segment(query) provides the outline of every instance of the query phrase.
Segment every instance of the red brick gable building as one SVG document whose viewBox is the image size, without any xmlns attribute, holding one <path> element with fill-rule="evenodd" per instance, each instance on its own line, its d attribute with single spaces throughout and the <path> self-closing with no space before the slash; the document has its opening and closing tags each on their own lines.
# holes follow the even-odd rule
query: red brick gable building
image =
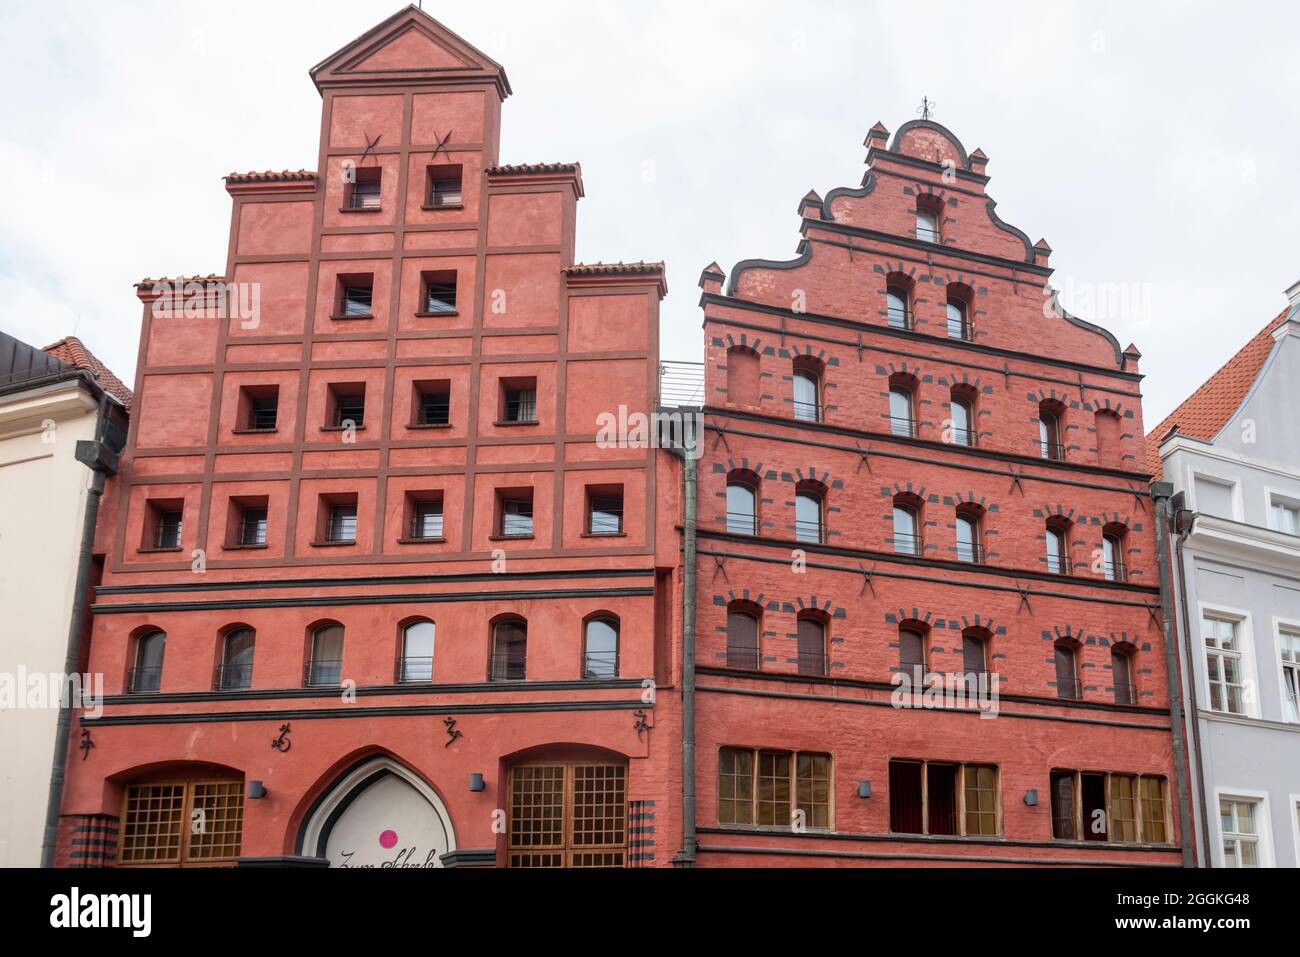
<svg viewBox="0 0 1300 957">
<path fill-rule="evenodd" d="M 668 863 L 655 845 L 675 846 L 674 818 L 655 820 L 676 784 L 677 731 L 662 689 L 671 687 L 676 487 L 652 449 L 597 446 L 598 414 L 653 409 L 657 398 L 658 306 L 666 287 L 661 264 L 575 264 L 576 205 L 584 190 L 578 164 L 501 165 L 498 151 L 507 77 L 500 65 L 412 6 L 331 55 L 311 72 L 323 99 L 318 170 L 232 174 L 225 179 L 233 204 L 227 264 L 222 275 L 142 282 L 143 319 L 130 440 L 98 529 L 105 574 L 96 595 L 89 670 L 106 675 L 103 714 L 83 714 L 62 806 L 60 863 L 138 865 L 325 863 L 352 866 L 649 866 Z"/>
<path fill-rule="evenodd" d="M 699 464 L 696 661 L 697 860 L 700 865 L 1033 864 L 1178 865 L 1180 858 L 1168 691 L 1144 450 L 1137 351 L 1054 305 L 1048 247 L 1002 221 L 986 191 L 988 159 L 930 120 L 908 122 L 891 138 L 878 123 L 866 137 L 868 171 L 861 185 L 803 197 L 801 239 L 793 261 L 746 260 L 726 275 L 714 263 L 702 275 L 706 359 L 704 455 Z M 928 687 L 935 676 L 985 693 L 945 701 L 896 687 L 904 672 Z"/>
</svg>

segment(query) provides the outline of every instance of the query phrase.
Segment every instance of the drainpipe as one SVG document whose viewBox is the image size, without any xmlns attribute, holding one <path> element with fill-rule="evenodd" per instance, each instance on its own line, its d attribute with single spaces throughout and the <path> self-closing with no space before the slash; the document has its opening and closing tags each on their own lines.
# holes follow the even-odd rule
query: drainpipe
<svg viewBox="0 0 1300 957">
<path fill-rule="evenodd" d="M 85 509 L 72 608 L 65 654 L 64 675 L 70 676 L 78 671 L 82 652 L 82 636 L 86 619 L 93 559 L 93 543 L 99 508 L 107 476 L 116 472 L 117 455 L 103 444 L 108 422 L 108 396 L 101 390 L 95 441 L 77 441 L 76 458 L 93 470 Z M 69 687 L 61 701 L 58 715 L 42 848 L 41 867 L 53 867 L 65 779 L 67 755 L 74 705 Z"/>
<path fill-rule="evenodd" d="M 674 445 L 671 450 L 683 460 L 684 542 L 683 557 L 682 654 L 682 847 L 673 860 L 674 867 L 694 867 L 696 862 L 696 665 L 695 642 L 696 597 L 697 457 L 703 440 L 702 429 L 694 430 L 685 423 L 695 417 L 691 416 L 683 421 L 683 443 L 680 449 Z"/>
<path fill-rule="evenodd" d="M 1156 543 L 1162 618 L 1162 633 L 1169 697 L 1169 709 L 1172 733 L 1176 791 L 1180 818 L 1180 840 L 1184 868 L 1194 866 L 1193 851 L 1189 826 L 1191 822 L 1187 776 L 1187 758 L 1182 709 L 1182 699 L 1174 640 L 1174 620 L 1171 581 L 1169 537 L 1169 499 L 1173 492 L 1172 483 L 1158 482 L 1151 485 L 1150 490 L 1155 506 Z"/>
<path fill-rule="evenodd" d="M 1186 583 L 1184 551 L 1185 542 L 1194 528 L 1197 513 L 1181 508 L 1174 516 L 1178 536 L 1175 542 L 1176 570 L 1183 625 L 1184 654 L 1188 672 L 1187 691 L 1189 698 L 1189 721 L 1192 749 L 1195 765 L 1193 781 L 1203 781 L 1202 753 L 1199 730 L 1199 711 L 1197 687 L 1194 671 L 1194 653 Z M 1200 831 L 1200 867 L 1209 867 L 1212 859 L 1209 842 L 1208 810 L 1202 787 L 1198 792 Z"/>
</svg>

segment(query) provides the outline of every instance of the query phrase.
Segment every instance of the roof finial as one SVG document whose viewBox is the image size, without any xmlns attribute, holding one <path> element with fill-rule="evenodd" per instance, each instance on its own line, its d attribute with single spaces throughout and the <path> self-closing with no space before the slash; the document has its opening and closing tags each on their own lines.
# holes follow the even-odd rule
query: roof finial
<svg viewBox="0 0 1300 957">
<path fill-rule="evenodd" d="M 930 120 L 936 104 L 927 97 L 923 96 L 922 104 L 917 111 L 922 120 Z"/>
</svg>

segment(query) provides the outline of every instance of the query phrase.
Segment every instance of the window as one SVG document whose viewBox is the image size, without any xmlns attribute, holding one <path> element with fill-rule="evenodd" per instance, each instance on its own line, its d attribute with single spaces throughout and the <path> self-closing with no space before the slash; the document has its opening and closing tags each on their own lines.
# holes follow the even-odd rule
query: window
<svg viewBox="0 0 1300 957">
<path fill-rule="evenodd" d="M 964 511 L 957 513 L 955 521 L 956 545 L 957 560 L 972 563 L 984 563 L 984 551 L 981 541 L 979 516 L 972 512 Z"/>
<path fill-rule="evenodd" d="M 968 306 L 966 302 L 953 296 L 949 296 L 946 304 L 947 334 L 949 338 L 953 338 L 970 341 L 973 337 L 968 316 Z"/>
<path fill-rule="evenodd" d="M 357 507 L 355 503 L 330 504 L 327 518 L 324 541 L 329 544 L 355 544 L 357 529 Z"/>
<path fill-rule="evenodd" d="M 442 427 L 450 424 L 450 382 L 445 379 L 414 382 L 414 425 L 425 427 Z"/>
<path fill-rule="evenodd" d="M 493 627 L 492 650 L 489 676 L 491 681 L 507 681 L 526 680 L 527 643 L 527 623 L 522 619 L 508 619 L 497 623 Z"/>
<path fill-rule="evenodd" d="M 457 275 L 455 271 L 431 271 L 422 273 L 421 280 L 422 286 L 421 315 L 442 315 L 455 314 L 457 310 Z"/>
<path fill-rule="evenodd" d="M 251 684 L 255 639 L 254 629 L 243 627 L 238 627 L 229 631 L 224 637 L 222 643 L 222 659 L 217 671 L 215 686 L 218 690 L 240 690 L 249 688 Z"/>
<path fill-rule="evenodd" d="M 1285 720 L 1292 722 L 1300 722 L 1300 632 L 1283 628 L 1279 632 L 1282 678 L 1284 688 L 1283 705 Z"/>
<path fill-rule="evenodd" d="M 966 675 L 975 677 L 977 682 L 982 675 L 988 674 L 987 643 L 986 638 L 979 634 L 970 632 L 963 632 L 962 639 L 963 671 Z"/>
<path fill-rule="evenodd" d="M 1238 631 L 1240 622 L 1233 620 L 1205 615 L 1202 619 L 1202 631 L 1205 648 L 1207 677 L 1209 686 L 1209 700 L 1211 710 L 1238 715 L 1245 714 L 1244 700 L 1243 659 Z"/>
<path fill-rule="evenodd" d="M 183 510 L 178 508 L 162 508 L 157 510 L 153 547 L 159 549 L 180 549 L 183 524 Z"/>
<path fill-rule="evenodd" d="M 339 276 L 340 288 L 338 306 L 335 315 L 340 318 L 372 318 L 373 294 L 373 275 L 358 275 L 356 276 Z"/>
<path fill-rule="evenodd" d="M 1072 567 L 1070 559 L 1066 529 L 1062 525 L 1048 524 L 1045 530 L 1046 550 L 1046 564 L 1048 572 L 1054 574 L 1067 575 L 1072 574 Z"/>
<path fill-rule="evenodd" d="M 828 672 L 826 632 L 824 624 L 818 620 L 807 616 L 797 619 L 797 659 L 798 673 L 802 675 L 825 676 Z"/>
<path fill-rule="evenodd" d="M 233 865 L 241 854 L 244 785 L 242 779 L 164 783 L 132 784 L 126 790 L 117 863 L 122 866 L 152 865 L 189 866 Z"/>
<path fill-rule="evenodd" d="M 951 426 L 951 444 L 973 447 L 977 444 L 977 434 L 974 427 L 973 403 L 967 398 L 954 394 L 950 402 Z"/>
<path fill-rule="evenodd" d="M 535 379 L 502 379 L 501 400 L 501 424 L 529 424 L 537 422 L 537 396 Z"/>
<path fill-rule="evenodd" d="M 440 541 L 444 535 L 443 501 L 440 493 L 436 493 L 436 497 L 424 498 L 412 501 L 411 506 L 411 518 L 410 539 L 418 541 Z"/>
<path fill-rule="evenodd" d="M 757 496 L 755 488 L 740 479 L 730 479 L 726 488 L 727 513 L 726 518 L 726 526 L 729 533 L 745 535 L 758 535 L 756 507 Z"/>
<path fill-rule="evenodd" d="M 821 408 L 819 400 L 819 382 L 816 373 L 806 369 L 796 369 L 793 375 L 793 412 L 796 420 L 817 422 L 821 420 Z"/>
<path fill-rule="evenodd" d="M 1112 681 L 1114 690 L 1115 703 L 1125 705 L 1136 704 L 1137 694 L 1133 679 L 1131 653 L 1121 649 L 1112 649 L 1111 656 Z"/>
<path fill-rule="evenodd" d="M 331 412 L 328 422 L 327 429 L 363 428 L 365 413 L 365 383 L 336 383 L 329 386 L 329 397 Z"/>
<path fill-rule="evenodd" d="M 1172 840 L 1167 814 L 1166 779 L 1162 776 L 1064 770 L 1053 770 L 1050 775 L 1052 827 L 1053 838 L 1057 840 L 1079 840 L 1100 842 L 1166 844 Z"/>
<path fill-rule="evenodd" d="M 1260 801 L 1225 797 L 1219 801 L 1221 830 L 1223 838 L 1224 866 L 1230 868 L 1260 868 L 1260 834 L 1257 820 Z"/>
<path fill-rule="evenodd" d="M 752 670 L 760 670 L 759 640 L 759 621 L 756 616 L 744 611 L 732 611 L 728 613 L 727 628 L 727 667 L 735 669 Z"/>
<path fill-rule="evenodd" d="M 904 329 L 911 329 L 913 325 L 910 304 L 910 294 L 907 288 L 899 284 L 889 284 L 887 288 L 887 322 L 890 327 Z"/>
<path fill-rule="evenodd" d="M 533 505 L 533 489 L 502 489 L 498 494 L 498 536 L 504 538 L 531 538 L 534 534 Z"/>
<path fill-rule="evenodd" d="M 436 627 L 433 621 L 419 620 L 406 625 L 402 632 L 402 651 L 397 674 L 397 679 L 399 683 L 432 681 Z"/>
<path fill-rule="evenodd" d="M 916 231 L 918 239 L 927 242 L 936 243 L 940 242 L 940 229 L 938 213 L 927 205 L 918 205 L 916 217 Z"/>
<path fill-rule="evenodd" d="M 427 204 L 431 208 L 459 208 L 462 204 L 462 167 L 458 165 L 428 166 L 429 186 Z"/>
<path fill-rule="evenodd" d="M 904 437 L 915 437 L 917 432 L 916 425 L 913 415 L 913 399 L 912 392 L 906 387 L 902 385 L 893 385 L 890 390 L 889 397 L 889 413 L 891 434 Z"/>
<path fill-rule="evenodd" d="M 1234 505 L 1235 489 L 1234 484 L 1199 475 L 1194 477 L 1193 485 L 1196 509 L 1199 513 L 1232 520 L 1235 513 Z"/>
<path fill-rule="evenodd" d="M 273 431 L 277 428 L 278 412 L 278 386 L 254 386 L 241 389 L 239 424 L 236 431 Z"/>
<path fill-rule="evenodd" d="M 925 638 L 922 633 L 914 629 L 904 628 L 899 631 L 899 667 L 913 685 L 918 686 L 923 683 L 926 672 L 926 657 Z"/>
<path fill-rule="evenodd" d="M 1082 690 L 1077 670 L 1077 653 L 1073 646 L 1064 642 L 1059 642 L 1054 646 L 1055 680 L 1058 698 L 1071 699 L 1080 699 Z"/>
<path fill-rule="evenodd" d="M 1273 494 L 1270 504 L 1270 527 L 1274 530 L 1292 535 L 1300 534 L 1300 504 Z"/>
<path fill-rule="evenodd" d="M 822 518 L 822 497 L 814 490 L 801 490 L 796 493 L 795 502 L 795 537 L 799 542 L 820 543 L 824 541 L 824 534 Z"/>
<path fill-rule="evenodd" d="M 1102 540 L 1103 550 L 1103 567 L 1104 575 L 1107 580 L 1122 582 L 1127 580 L 1127 570 L 1123 559 L 1124 553 L 1122 536 L 1116 533 L 1105 533 Z"/>
<path fill-rule="evenodd" d="M 917 510 L 914 505 L 896 502 L 893 508 L 893 548 L 896 553 L 914 555 L 921 555 L 923 551 Z"/>
<path fill-rule="evenodd" d="M 594 536 L 605 535 L 619 535 L 623 533 L 623 486 L 592 486 L 587 489 L 588 514 L 587 519 L 587 533 Z"/>
<path fill-rule="evenodd" d="M 998 769 L 992 766 L 892 759 L 889 763 L 889 796 L 890 830 L 895 833 L 964 836 L 995 836 L 1000 833 L 998 806 Z"/>
<path fill-rule="evenodd" d="M 823 753 L 779 751 L 726 747 L 719 751 L 718 823 L 722 825 L 753 825 L 775 827 L 792 827 L 796 822 L 797 811 L 804 827 L 825 829 L 831 828 L 831 756 Z"/>
<path fill-rule="evenodd" d="M 510 809 L 507 840 L 507 862 L 509 867 L 624 867 L 627 862 L 627 830 L 626 765 L 575 762 L 517 766 L 510 769 L 509 788 Z"/>
<path fill-rule="evenodd" d="M 1040 454 L 1043 459 L 1058 461 L 1065 461 L 1065 448 L 1062 442 L 1060 420 L 1058 413 L 1044 406 L 1040 407 L 1039 422 Z"/>
<path fill-rule="evenodd" d="M 306 684 L 310 687 L 320 687 L 337 686 L 341 682 L 344 636 L 344 628 L 340 625 L 331 623 L 318 627 L 312 634 L 309 660 L 306 671 Z"/>
<path fill-rule="evenodd" d="M 350 183 L 345 195 L 345 209 L 354 210 L 379 210 L 381 203 L 382 170 L 378 167 L 353 168 L 354 181 Z"/>
<path fill-rule="evenodd" d="M 618 659 L 620 626 L 618 619 L 612 616 L 600 616 L 586 621 L 584 632 L 584 651 L 583 678 L 588 679 L 615 678 L 618 674 Z"/>
<path fill-rule="evenodd" d="M 245 505 L 240 511 L 239 523 L 237 527 L 236 544 L 241 547 L 256 547 L 266 545 L 267 539 L 268 517 L 268 508 L 264 505 Z"/>
<path fill-rule="evenodd" d="M 145 693 L 156 692 L 160 690 L 166 638 L 165 632 L 155 630 L 146 632 L 139 636 L 136 642 L 134 665 L 128 675 L 128 689 L 130 693 Z"/>
</svg>

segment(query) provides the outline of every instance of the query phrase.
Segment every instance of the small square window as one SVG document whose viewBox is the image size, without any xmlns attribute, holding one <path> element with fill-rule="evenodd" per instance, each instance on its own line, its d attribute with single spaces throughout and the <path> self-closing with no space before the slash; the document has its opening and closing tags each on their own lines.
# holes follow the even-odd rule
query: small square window
<svg viewBox="0 0 1300 957">
<path fill-rule="evenodd" d="M 503 490 L 498 493 L 498 508 L 499 512 L 498 533 L 500 537 L 528 538 L 534 535 L 533 508 L 533 489 L 525 489 Z"/>
<path fill-rule="evenodd" d="M 415 540 L 438 540 L 444 537 L 443 501 L 439 492 L 436 498 L 421 499 L 411 502 L 410 539 Z"/>
<path fill-rule="evenodd" d="M 1270 508 L 1270 526 L 1273 530 L 1292 535 L 1300 535 L 1300 502 L 1276 494 L 1271 497 Z"/>
<path fill-rule="evenodd" d="M 324 531 L 324 541 L 329 544 L 352 544 L 356 543 L 357 523 L 357 506 L 355 502 L 329 504 Z"/>
<path fill-rule="evenodd" d="M 360 429 L 364 427 L 365 405 L 365 384 L 335 384 L 330 387 L 330 396 L 331 412 L 327 428 L 341 429 L 350 427 Z"/>
<path fill-rule="evenodd" d="M 268 521 L 268 509 L 264 506 L 246 506 L 242 509 L 237 534 L 237 544 L 244 547 L 261 546 L 266 545 Z"/>
<path fill-rule="evenodd" d="M 445 426 L 450 424 L 450 384 L 447 380 L 415 382 L 414 424 L 418 426 Z"/>
<path fill-rule="evenodd" d="M 462 167 L 458 165 L 428 166 L 429 185 L 428 204 L 429 208 L 459 208 L 462 204 Z"/>
<path fill-rule="evenodd" d="M 588 534 L 595 536 L 604 535 L 620 535 L 623 531 L 623 487 L 600 486 L 588 488 Z"/>
<path fill-rule="evenodd" d="M 504 423 L 524 424 L 537 422 L 537 396 L 535 379 L 512 378 L 501 380 L 501 412 L 500 421 Z"/>
<path fill-rule="evenodd" d="M 382 170 L 378 167 L 366 167 L 353 169 L 354 181 L 348 184 L 345 201 L 345 208 L 352 210 L 379 210 L 381 202 Z"/>
<path fill-rule="evenodd" d="M 183 526 L 183 511 L 179 508 L 163 507 L 156 510 L 155 526 L 152 547 L 159 549 L 180 549 Z"/>
<path fill-rule="evenodd" d="M 457 312 L 457 275 L 455 271 L 431 271 L 422 274 L 422 296 L 421 305 L 422 315 L 453 314 Z"/>
<path fill-rule="evenodd" d="M 348 275 L 339 277 L 339 291 L 335 317 L 340 318 L 373 318 L 373 275 Z"/>
</svg>

